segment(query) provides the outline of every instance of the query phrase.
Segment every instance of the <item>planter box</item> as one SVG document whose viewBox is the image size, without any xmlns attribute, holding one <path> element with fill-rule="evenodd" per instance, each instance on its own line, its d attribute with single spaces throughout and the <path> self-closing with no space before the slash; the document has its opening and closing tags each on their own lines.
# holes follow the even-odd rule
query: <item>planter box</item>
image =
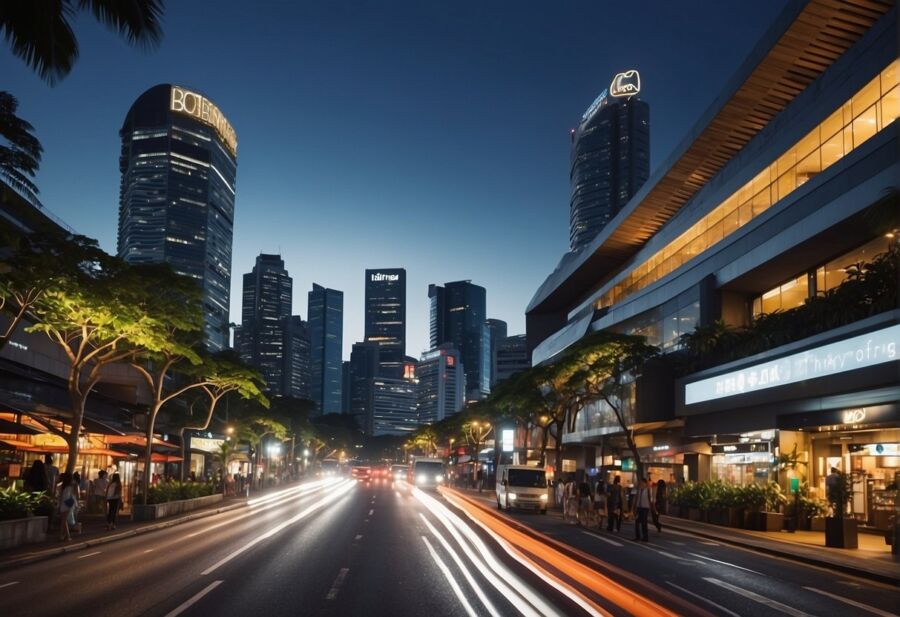
<svg viewBox="0 0 900 617">
<path fill-rule="evenodd" d="M 688 519 L 692 521 L 702 522 L 704 519 L 703 512 L 700 508 L 696 508 L 690 507 L 692 508 L 688 508 Z"/>
<path fill-rule="evenodd" d="M 758 519 L 758 529 L 762 531 L 773 532 L 782 530 L 784 526 L 784 515 L 780 513 L 766 512 L 757 513 Z"/>
<path fill-rule="evenodd" d="M 825 531 L 826 541 L 826 546 L 834 548 L 845 548 L 854 549 L 858 548 L 858 543 L 857 520 L 850 518 L 838 518 L 830 517 L 826 519 L 826 527 Z"/>
<path fill-rule="evenodd" d="M 150 505 L 132 504 L 132 520 L 137 521 L 143 521 L 160 519 L 202 508 L 221 502 L 224 497 L 221 493 L 202 497 Z"/>
<path fill-rule="evenodd" d="M 825 532 L 826 528 L 826 517 L 812 517 L 810 521 L 810 525 L 811 531 L 821 532 Z"/>
<path fill-rule="evenodd" d="M 726 525 L 730 527 L 739 528 L 743 526 L 745 509 L 743 508 L 727 508 L 727 520 Z"/>
<path fill-rule="evenodd" d="M 48 517 L 44 516 L 35 516 L 26 518 L 0 521 L 0 550 L 3 550 L 20 546 L 26 544 L 41 542 L 46 540 L 48 521 Z"/>
<path fill-rule="evenodd" d="M 760 526 L 759 519 L 760 512 L 752 510 L 748 510 L 744 512 L 743 520 L 743 524 L 742 528 L 750 530 L 758 530 Z"/>
<path fill-rule="evenodd" d="M 683 506 L 678 506 L 676 515 L 681 518 L 686 519 L 689 517 L 689 510 L 687 507 Z"/>
</svg>

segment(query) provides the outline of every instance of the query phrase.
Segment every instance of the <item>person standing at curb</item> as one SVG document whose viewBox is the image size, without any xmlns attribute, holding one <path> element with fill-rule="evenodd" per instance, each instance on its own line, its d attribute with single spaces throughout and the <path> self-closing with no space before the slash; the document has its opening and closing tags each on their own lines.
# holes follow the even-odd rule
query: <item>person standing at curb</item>
<svg viewBox="0 0 900 617">
<path fill-rule="evenodd" d="M 60 532 L 59 541 L 71 541 L 71 534 L 70 527 L 75 527 L 75 510 L 77 506 L 78 498 L 78 490 L 73 478 L 70 474 L 64 473 L 61 477 L 58 506 Z"/>
<path fill-rule="evenodd" d="M 115 473 L 106 489 L 107 518 L 106 529 L 116 529 L 116 524 L 118 512 L 121 505 L 122 489 L 120 475 Z"/>
<path fill-rule="evenodd" d="M 104 509 L 106 498 L 106 490 L 109 483 L 106 470 L 99 470 L 98 477 L 91 485 L 90 496 L 90 504 L 89 508 L 92 513 L 105 513 Z"/>
<path fill-rule="evenodd" d="M 667 509 L 667 487 L 665 481 L 661 479 L 656 482 L 655 489 L 655 496 L 653 500 L 652 516 L 654 525 L 661 534 L 662 528 L 660 520 L 660 515 L 666 513 Z"/>
<path fill-rule="evenodd" d="M 645 478 L 640 478 L 633 503 L 633 511 L 635 514 L 635 540 L 645 541 L 649 541 L 648 524 L 648 517 L 653 505 L 650 489 Z"/>
<path fill-rule="evenodd" d="M 621 483 L 621 476 L 615 476 L 614 481 L 609 490 L 607 498 L 608 518 L 607 530 L 611 532 L 615 529 L 616 533 L 619 533 L 621 529 L 622 516 L 624 501 L 623 489 Z"/>
</svg>

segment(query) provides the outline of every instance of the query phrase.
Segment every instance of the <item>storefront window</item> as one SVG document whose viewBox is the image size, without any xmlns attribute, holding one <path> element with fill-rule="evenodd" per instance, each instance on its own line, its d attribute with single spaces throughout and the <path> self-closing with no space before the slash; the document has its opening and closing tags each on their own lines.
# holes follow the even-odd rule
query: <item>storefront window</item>
<svg viewBox="0 0 900 617">
<path fill-rule="evenodd" d="M 764 293 L 753 301 L 753 314 L 755 318 L 763 313 L 768 314 L 778 311 L 784 311 L 801 306 L 809 296 L 808 276 L 804 274 L 784 283 Z"/>
<path fill-rule="evenodd" d="M 889 240 L 885 237 L 879 237 L 839 257 L 828 262 L 823 267 L 817 268 L 816 277 L 817 292 L 821 293 L 836 287 L 849 278 L 849 273 L 856 269 L 863 268 L 865 264 L 870 262 L 879 254 L 889 250 Z"/>
</svg>

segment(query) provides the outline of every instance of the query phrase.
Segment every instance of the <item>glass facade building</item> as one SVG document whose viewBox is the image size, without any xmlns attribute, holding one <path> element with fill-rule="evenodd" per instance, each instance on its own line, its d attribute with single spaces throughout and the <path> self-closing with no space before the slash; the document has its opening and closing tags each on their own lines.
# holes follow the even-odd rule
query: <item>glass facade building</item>
<svg viewBox="0 0 900 617">
<path fill-rule="evenodd" d="M 148 89 L 132 105 L 121 128 L 120 185 L 117 253 L 128 263 L 167 262 L 178 273 L 195 279 L 203 290 L 204 332 L 208 349 L 219 352 L 229 345 L 229 306 L 234 212 L 237 143 L 234 131 L 219 109 L 208 98 L 180 86 L 161 84 Z"/>
<path fill-rule="evenodd" d="M 284 396 L 302 399 L 311 399 L 311 375 L 310 371 L 311 353 L 311 344 L 308 324 L 298 315 L 293 315 L 284 319 L 284 337 L 283 356 L 284 362 L 282 391 Z"/>
<path fill-rule="evenodd" d="M 367 426 L 367 433 L 371 435 L 411 435 L 418 427 L 417 400 L 417 384 L 413 381 L 402 379 L 379 378 L 371 379 L 369 411 L 369 422 Z"/>
<path fill-rule="evenodd" d="M 635 96 L 623 99 L 609 98 L 604 92 L 586 112 L 579 124 L 572 132 L 570 180 L 571 186 L 570 213 L 570 249 L 575 252 L 590 243 L 639 189 L 649 177 L 650 148 L 649 105 Z"/>
<path fill-rule="evenodd" d="M 313 288 L 308 295 L 308 324 L 310 339 L 310 398 L 316 403 L 319 414 L 342 413 L 342 347 L 343 325 L 343 292 L 326 288 L 314 283 Z"/>
<path fill-rule="evenodd" d="M 490 365 L 490 384 L 492 388 L 496 381 L 495 366 L 493 360 L 495 352 L 500 341 L 506 338 L 508 333 L 508 324 L 504 321 L 499 319 L 491 318 L 486 320 L 488 347 L 486 355 L 488 364 Z"/>
<path fill-rule="evenodd" d="M 362 426 L 371 434 L 370 393 L 373 381 L 379 375 L 380 365 L 380 348 L 377 342 L 360 342 L 353 345 L 350 357 L 349 366 L 346 374 L 349 382 L 344 389 L 349 398 L 348 402 L 345 406 L 346 412 L 355 417 Z"/>
<path fill-rule="evenodd" d="M 429 424 L 440 421 L 460 411 L 465 406 L 465 375 L 458 351 L 450 343 L 423 354 L 417 365 L 418 395 L 418 423 Z"/>
<path fill-rule="evenodd" d="M 491 370 L 489 333 L 486 324 L 486 288 L 473 284 L 467 280 L 447 283 L 442 287 L 435 285 L 429 285 L 430 310 L 432 329 L 432 349 L 448 342 L 459 350 L 462 362 L 465 369 L 468 400 L 479 400 L 490 392 L 490 376 Z"/>
<path fill-rule="evenodd" d="M 380 376 L 392 378 L 403 378 L 403 367 L 406 351 L 406 269 L 396 269 L 366 269 L 365 274 L 365 321 L 364 328 L 365 342 L 378 343 L 380 354 Z"/>
</svg>

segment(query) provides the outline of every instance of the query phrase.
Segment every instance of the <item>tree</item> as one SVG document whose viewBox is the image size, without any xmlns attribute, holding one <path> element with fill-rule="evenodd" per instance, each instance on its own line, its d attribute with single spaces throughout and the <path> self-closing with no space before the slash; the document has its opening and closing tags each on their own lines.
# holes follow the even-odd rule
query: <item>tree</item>
<svg viewBox="0 0 900 617">
<path fill-rule="evenodd" d="M 155 46 L 161 38 L 162 33 L 160 24 L 163 10 L 163 0 L 60 0 L 52 1 L 8 0 L 0 4 L 0 29 L 15 55 L 21 59 L 45 81 L 53 86 L 69 74 L 79 54 L 78 43 L 69 19 L 78 12 L 90 12 L 94 19 L 120 34 L 130 43 L 146 47 Z"/>
<path fill-rule="evenodd" d="M 45 333 L 51 342 L 61 349 L 68 361 L 67 388 L 71 405 L 68 430 L 54 428 L 50 430 L 66 439 L 68 446 L 67 474 L 74 472 L 78 453 L 78 441 L 88 397 L 101 378 L 104 366 L 132 358 L 136 349 L 158 344 L 153 341 L 159 337 L 159 325 L 145 310 L 145 299 L 154 293 L 121 262 L 110 258 L 104 265 L 87 275 L 74 279 L 65 278 L 51 289 L 46 289 L 32 310 L 37 320 L 27 331 Z"/>
<path fill-rule="evenodd" d="M 32 182 L 39 167 L 43 148 L 38 139 L 33 134 L 34 126 L 17 116 L 18 101 L 10 92 L 0 91 L 0 151 L 0 176 L 13 188 L 33 203 L 37 203 L 38 187 Z M 4 9 L 0 7 L 0 16 Z"/>
<path fill-rule="evenodd" d="M 438 437 L 437 432 L 431 425 L 426 425 L 417 430 L 407 441 L 404 447 L 409 450 L 416 450 L 423 453 L 426 457 L 436 454 L 438 447 Z"/>
<path fill-rule="evenodd" d="M 0 333 L 0 350 L 7 344 L 23 321 L 39 302 L 47 291 L 60 285 L 84 282 L 89 283 L 93 273 L 108 256 L 98 248 L 96 241 L 82 236 L 63 236 L 59 234 L 39 232 L 24 234 L 10 226 L 0 224 L 0 246 L 7 247 L 10 253 L 0 259 L 0 311 L 5 311 L 10 317 L 10 321 Z"/>
<path fill-rule="evenodd" d="M 477 403 L 464 413 L 464 419 L 461 425 L 461 430 L 465 440 L 472 448 L 473 453 L 472 457 L 473 461 L 473 480 L 477 481 L 477 476 L 480 466 L 479 454 L 485 441 L 493 430 L 493 426 L 487 416 Z M 479 485 L 479 491 L 483 488 Z"/>
<path fill-rule="evenodd" d="M 253 451 L 256 466 L 260 465 L 260 451 L 266 437 L 271 436 L 282 442 L 288 435 L 288 428 L 280 421 L 274 418 L 262 415 L 254 415 L 240 420 L 235 432 L 239 440 L 247 441 Z M 255 484 L 256 474 L 252 471 L 251 483 Z"/>
<path fill-rule="evenodd" d="M 567 418 L 567 428 L 570 433 L 575 431 L 578 414 L 586 405 L 601 399 L 613 412 L 618 423 L 625 436 L 629 448 L 634 454 L 637 476 L 644 477 L 642 463 L 634 438 L 634 426 L 626 416 L 627 385 L 637 378 L 645 363 L 659 353 L 658 349 L 646 343 L 644 337 L 623 335 L 601 331 L 588 336 L 568 351 L 560 361 L 560 368 L 569 371 L 569 382 L 571 390 L 579 393 L 569 410 Z"/>
</svg>

